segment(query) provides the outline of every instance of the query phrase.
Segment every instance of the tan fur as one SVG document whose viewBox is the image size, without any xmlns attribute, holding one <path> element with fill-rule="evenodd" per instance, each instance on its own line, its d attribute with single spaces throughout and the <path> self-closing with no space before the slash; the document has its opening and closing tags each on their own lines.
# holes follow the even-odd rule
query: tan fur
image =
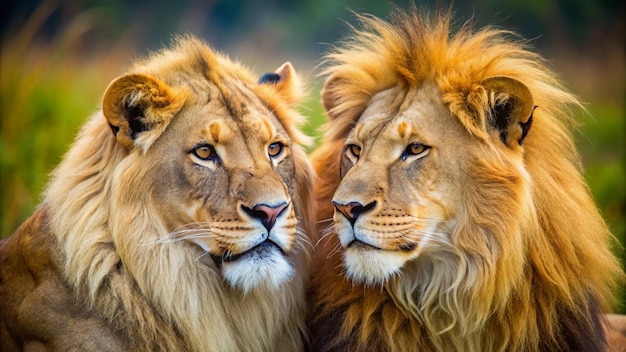
<svg viewBox="0 0 626 352">
<path fill-rule="evenodd" d="M 606 314 L 606 332 L 607 340 L 609 347 L 607 350 L 611 352 L 626 352 L 626 316 L 622 315 L 610 314 Z"/>
<path fill-rule="evenodd" d="M 616 283 L 624 275 L 610 247 L 614 241 L 591 197 L 581 173 L 581 164 L 571 136 L 572 109 L 582 107 L 578 100 L 565 90 L 538 55 L 529 51 L 508 32 L 489 28 L 473 32 L 468 25 L 451 34 L 449 13 L 422 16 L 415 8 L 409 14 L 395 13 L 392 23 L 361 15 L 363 27 L 328 57 L 327 79 L 321 98 L 331 120 L 322 145 L 310 156 L 320 179 L 316 184 L 318 232 L 327 234 L 318 244 L 314 258 L 309 325 L 316 351 L 544 351 L 603 350 L 605 345 L 601 312 L 612 308 Z M 356 214 L 352 224 L 347 219 Z"/>
<path fill-rule="evenodd" d="M 0 335 L 2 351 L 43 348 L 51 350 L 216 351 L 301 351 L 306 343 L 304 287 L 310 259 L 310 235 L 312 170 L 300 145 L 308 140 L 297 128 L 302 119 L 293 106 L 301 92 L 294 70 L 288 63 L 277 71 L 282 78 L 274 84 L 259 84 L 248 70 L 193 38 L 179 38 L 174 45 L 133 66 L 128 73 L 112 82 L 103 97 L 103 109 L 86 123 L 69 152 L 53 174 L 38 212 L 0 246 Z M 284 253 L 283 278 L 264 272 L 268 279 L 254 285 L 242 280 L 229 282 L 224 275 L 230 257 L 249 249 L 265 230 L 251 209 L 256 205 L 273 206 L 272 202 L 288 204 L 268 235 Z M 213 145 L 220 161 L 201 160 L 191 152 L 197 144 Z M 269 143 L 281 142 L 282 153 L 273 159 L 266 154 Z M 259 258 L 283 258 L 273 246 L 273 252 L 259 250 Z M 254 279 L 250 274 L 235 270 L 235 274 Z"/>
</svg>

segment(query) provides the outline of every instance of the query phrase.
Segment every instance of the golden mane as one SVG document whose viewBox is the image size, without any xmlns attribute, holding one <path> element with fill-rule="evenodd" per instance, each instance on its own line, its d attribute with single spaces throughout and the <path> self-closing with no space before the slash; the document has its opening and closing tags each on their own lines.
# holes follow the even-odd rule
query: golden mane
<svg viewBox="0 0 626 352">
<path fill-rule="evenodd" d="M 159 207 L 145 191 L 143 184 L 158 181 L 145 178 L 146 168 L 152 162 L 143 157 L 158 136 L 143 133 L 132 141 L 141 152 L 130 152 L 123 142 L 119 126 L 110 125 L 101 112 L 96 113 L 83 127 L 72 147 L 53 173 L 40 210 L 62 253 L 61 275 L 75 295 L 83 300 L 88 310 L 126 338 L 129 345 L 156 351 L 207 350 L 268 350 L 275 346 L 303 347 L 304 279 L 310 259 L 306 236 L 311 233 L 313 207 L 310 206 L 313 173 L 301 145 L 309 142 L 297 127 L 305 120 L 292 107 L 302 94 L 296 77 L 291 77 L 287 87 L 276 84 L 258 84 L 255 76 L 239 64 L 212 50 L 204 43 L 192 37 L 176 38 L 173 47 L 154 54 L 130 68 L 129 72 L 139 77 L 156 77 L 170 87 L 151 101 L 145 116 L 155 116 L 154 130 L 164 130 L 172 115 L 164 106 L 177 110 L 184 104 L 206 98 L 200 95 L 207 83 L 216 86 L 221 98 L 234 119 L 247 102 L 238 95 L 243 90 L 252 91 L 280 122 L 291 139 L 290 150 L 294 159 L 295 194 L 293 201 L 298 223 L 297 240 L 293 265 L 296 273 L 291 282 L 275 292 L 262 288 L 244 294 L 221 284 L 222 279 L 213 271 L 198 264 L 198 255 L 187 246 L 159 244 L 170 230 L 159 214 Z M 135 171 L 133 180 L 126 179 L 127 184 L 117 185 L 121 169 Z M 132 104 L 144 97 L 130 95 L 127 104 Z M 122 210 L 117 207 L 121 202 L 134 203 Z M 121 224 L 112 219 L 124 219 L 127 223 Z M 156 94 L 155 88 L 145 94 Z"/>
<path fill-rule="evenodd" d="M 392 351 L 412 350 L 408 344 L 439 350 L 462 349 L 519 351 L 557 348 L 566 344 L 558 330 L 595 331 L 598 317 L 588 318 L 600 309 L 607 312 L 614 303 L 614 292 L 623 275 L 619 262 L 611 252 L 614 239 L 598 211 L 583 177 L 581 163 L 572 137 L 573 111 L 582 108 L 580 101 L 565 89 L 540 56 L 532 52 L 510 32 L 489 27 L 474 32 L 467 23 L 455 33 L 451 32 L 451 14 L 439 12 L 433 16 L 423 15 L 414 9 L 408 13 L 396 12 L 389 23 L 371 16 L 359 15 L 362 27 L 325 58 L 328 65 L 323 73 L 328 77 L 322 93 L 322 102 L 331 120 L 321 146 L 310 156 L 319 179 L 316 185 L 318 232 L 324 231 L 333 215 L 332 198 L 340 182 L 339 165 L 345 138 L 377 93 L 396 87 L 399 94 L 433 81 L 447 109 L 471 135 L 487 143 L 486 127 L 492 117 L 483 108 L 489 97 L 476 94 L 481 82 L 490 77 L 509 77 L 523 83 L 531 91 L 536 107 L 532 129 L 524 144 L 523 165 L 529 176 L 528 193 L 516 224 L 508 224 L 507 228 L 519 228 L 524 238 L 524 248 L 517 248 L 517 243 L 500 242 L 503 253 L 515 253 L 516 259 L 500 259 L 490 271 L 494 278 L 476 277 L 470 262 L 462 263 L 471 279 L 466 282 L 455 281 L 455 286 L 444 292 L 435 284 L 416 293 L 417 279 L 432 280 L 423 274 L 401 275 L 391 280 L 384 290 L 359 286 L 354 289 L 329 277 L 338 275 L 337 239 L 322 240 L 313 281 L 313 338 L 322 339 L 327 346 L 341 346 L 340 340 L 349 341 L 354 350 L 364 350 L 376 341 L 385 341 Z M 504 215 L 469 207 L 460 231 L 466 231 L 465 238 L 470 239 L 477 226 L 469 223 L 478 219 L 484 224 L 497 225 L 500 217 L 511 220 L 512 211 Z M 325 330 L 329 336 L 316 335 L 314 330 L 324 324 L 321 316 L 338 321 L 345 312 L 344 323 Z M 497 238 L 506 239 L 505 228 L 491 228 Z M 386 307 L 391 302 L 403 313 L 395 315 Z M 525 268 L 506 267 L 518 259 Z M 448 330 L 462 331 L 456 336 L 447 335 Z M 356 296 L 361 296 L 362 303 L 356 303 Z M 335 338 L 328 330 L 337 330 Z M 478 197 L 470 192 L 465 197 Z"/>
</svg>

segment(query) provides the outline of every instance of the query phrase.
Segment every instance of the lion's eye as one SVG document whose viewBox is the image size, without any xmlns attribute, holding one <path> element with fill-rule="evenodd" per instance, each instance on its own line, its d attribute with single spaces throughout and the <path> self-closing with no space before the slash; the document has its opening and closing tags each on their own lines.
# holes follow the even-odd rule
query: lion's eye
<svg viewBox="0 0 626 352">
<path fill-rule="evenodd" d="M 344 154 L 354 165 L 357 162 L 361 154 L 361 147 L 355 144 L 348 144 L 345 148 Z"/>
<path fill-rule="evenodd" d="M 216 158 L 217 154 L 212 146 L 207 144 L 203 144 L 197 146 L 192 149 L 191 153 L 198 158 L 202 160 L 212 160 Z"/>
<path fill-rule="evenodd" d="M 348 146 L 348 148 L 350 152 L 354 157 L 359 158 L 361 154 L 361 147 L 357 145 L 353 144 L 352 144 Z"/>
<path fill-rule="evenodd" d="M 425 154 L 430 148 L 429 146 L 419 143 L 412 143 L 407 146 L 401 157 L 402 160 L 406 160 L 408 157 L 415 156 L 424 156 Z"/>
<path fill-rule="evenodd" d="M 268 154 L 271 158 L 275 158 L 279 156 L 283 151 L 284 147 L 282 143 L 278 142 L 273 142 L 275 143 L 270 144 L 268 148 Z"/>
<path fill-rule="evenodd" d="M 418 143 L 411 143 L 407 148 L 407 152 L 411 155 L 417 155 L 425 151 L 427 147 L 425 145 Z"/>
</svg>

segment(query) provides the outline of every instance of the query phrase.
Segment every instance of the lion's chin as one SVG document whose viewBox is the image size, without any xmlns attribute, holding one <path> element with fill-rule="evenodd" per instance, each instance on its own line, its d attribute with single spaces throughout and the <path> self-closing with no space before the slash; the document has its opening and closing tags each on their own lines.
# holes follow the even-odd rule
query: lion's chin
<svg viewBox="0 0 626 352">
<path fill-rule="evenodd" d="M 398 273 L 406 262 L 407 258 L 396 251 L 392 251 L 363 246 L 351 246 L 345 249 L 344 254 L 344 263 L 348 277 L 355 282 L 363 283 L 369 286 L 383 285 L 389 278 Z"/>
<path fill-rule="evenodd" d="M 222 275 L 231 287 L 240 289 L 246 293 L 255 288 L 260 286 L 264 286 L 272 290 L 276 289 L 289 280 L 294 276 L 294 270 L 291 264 L 276 245 L 272 244 L 263 243 L 244 253 L 239 254 L 221 262 Z"/>
</svg>

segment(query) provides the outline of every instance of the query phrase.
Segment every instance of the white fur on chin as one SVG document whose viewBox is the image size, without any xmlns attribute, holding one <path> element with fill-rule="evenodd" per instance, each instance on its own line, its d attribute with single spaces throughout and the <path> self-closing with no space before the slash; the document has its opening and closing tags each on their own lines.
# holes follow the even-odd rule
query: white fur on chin
<svg viewBox="0 0 626 352">
<path fill-rule="evenodd" d="M 222 273 L 227 282 L 234 288 L 239 288 L 245 293 L 259 286 L 264 285 L 270 289 L 276 289 L 294 277 L 295 272 L 292 265 L 280 252 L 277 248 L 269 248 L 262 252 L 254 251 L 235 261 L 231 262 L 224 262 L 222 268 Z"/>
<path fill-rule="evenodd" d="M 351 280 L 364 283 L 370 286 L 380 285 L 384 284 L 387 279 L 398 273 L 407 260 L 405 258 L 392 251 L 357 248 L 347 248 L 344 253 L 344 263 L 347 273 Z"/>
</svg>

